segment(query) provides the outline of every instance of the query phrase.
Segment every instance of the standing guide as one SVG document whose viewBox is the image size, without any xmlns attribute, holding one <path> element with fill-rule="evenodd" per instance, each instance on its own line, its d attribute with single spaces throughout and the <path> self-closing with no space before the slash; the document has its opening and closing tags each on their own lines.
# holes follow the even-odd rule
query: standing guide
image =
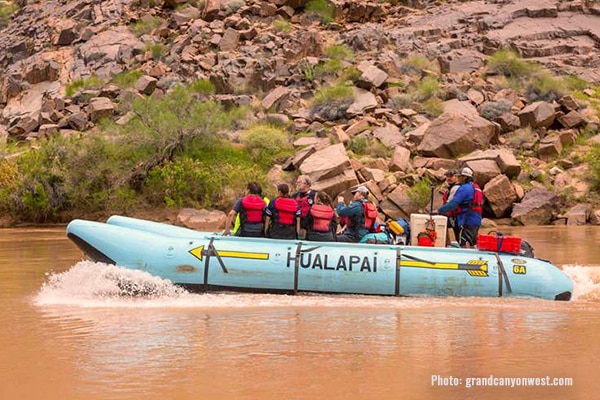
<svg viewBox="0 0 600 400">
<path fill-rule="evenodd" d="M 470 168 L 466 167 L 461 169 L 458 175 L 458 187 L 452 198 L 445 204 L 438 209 L 438 213 L 445 215 L 446 213 L 451 212 L 455 214 L 456 218 L 456 225 L 458 228 L 458 234 L 457 239 L 461 247 L 472 247 L 476 246 L 478 233 L 482 219 L 482 210 L 483 196 L 481 190 L 477 184 L 473 182 L 473 172 Z"/>
</svg>

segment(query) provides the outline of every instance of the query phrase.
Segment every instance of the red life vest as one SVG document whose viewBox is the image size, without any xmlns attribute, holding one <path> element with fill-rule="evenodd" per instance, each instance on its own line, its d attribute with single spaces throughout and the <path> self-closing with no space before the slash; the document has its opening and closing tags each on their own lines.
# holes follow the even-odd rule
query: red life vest
<svg viewBox="0 0 600 400">
<path fill-rule="evenodd" d="M 364 223 L 364 227 L 370 230 L 373 226 L 378 214 L 376 206 L 372 203 L 365 201 L 361 204 L 363 205 Z"/>
<path fill-rule="evenodd" d="M 298 204 L 295 199 L 290 198 L 280 197 L 275 200 L 274 206 L 276 211 L 274 216 L 274 220 L 278 223 L 282 225 L 293 225 L 296 213 L 298 208 Z"/>
<path fill-rule="evenodd" d="M 246 196 L 242 198 L 241 223 L 263 223 L 263 212 L 265 205 L 264 200 L 260 196 L 251 194 Z"/>
<path fill-rule="evenodd" d="M 426 229 L 425 231 L 421 232 L 417 235 L 417 238 L 418 246 L 429 247 L 433 247 L 435 246 L 435 242 L 437 239 L 437 232 L 434 230 Z"/>
<path fill-rule="evenodd" d="M 326 232 L 330 231 L 330 225 L 334 215 L 333 209 L 329 206 L 321 204 L 314 204 L 310 209 L 310 215 L 313 221 L 312 223 L 311 230 L 317 232 Z"/>
<path fill-rule="evenodd" d="M 474 189 L 474 196 L 469 206 L 462 208 L 459 205 L 454 211 L 450 212 L 448 216 L 455 216 L 470 209 L 482 216 L 483 208 L 483 195 L 482 190 L 478 184 L 474 182 L 470 182 Z"/>
<path fill-rule="evenodd" d="M 316 193 L 317 192 L 311 189 L 308 193 L 296 193 L 293 197 L 297 203 L 300 209 L 302 218 L 306 218 L 308 214 L 310 208 L 313 204 Z"/>
</svg>

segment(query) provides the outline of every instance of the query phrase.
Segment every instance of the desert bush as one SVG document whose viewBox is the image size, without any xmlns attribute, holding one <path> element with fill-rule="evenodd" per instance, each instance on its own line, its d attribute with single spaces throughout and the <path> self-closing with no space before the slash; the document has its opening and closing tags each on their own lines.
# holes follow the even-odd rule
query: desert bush
<svg viewBox="0 0 600 400">
<path fill-rule="evenodd" d="M 288 132 L 284 130 L 271 125 L 257 124 L 241 134 L 241 140 L 250 154 L 253 160 L 266 166 L 270 160 L 274 158 L 290 156 L 293 149 Z"/>
<path fill-rule="evenodd" d="M 420 77 L 424 71 L 439 71 L 439 64 L 435 61 L 430 61 L 427 57 L 420 55 L 416 55 L 408 58 L 402 63 L 401 68 L 402 73 L 413 76 Z"/>
<path fill-rule="evenodd" d="M 277 17 L 272 23 L 273 27 L 276 31 L 281 32 L 287 33 L 292 31 L 293 30 L 293 26 L 291 25 L 289 21 L 281 17 Z"/>
<path fill-rule="evenodd" d="M 507 49 L 501 49 L 490 56 L 487 61 L 487 64 L 489 68 L 502 75 L 515 78 L 522 77 L 527 77 L 540 68 L 537 64 L 521 59 L 518 53 L 513 50 Z"/>
<path fill-rule="evenodd" d="M 511 110 L 511 104 L 507 100 L 503 99 L 497 101 L 493 101 L 487 102 L 481 106 L 479 110 L 479 114 L 484 118 L 490 121 L 495 121 L 502 114 Z"/>
<path fill-rule="evenodd" d="M 377 157 L 389 158 L 392 154 L 392 150 L 389 149 L 376 138 L 368 134 L 359 134 L 348 141 L 345 146 L 347 150 L 358 156 L 367 155 Z"/>
<path fill-rule="evenodd" d="M 134 34 L 138 37 L 151 33 L 156 28 L 160 27 L 163 21 L 160 18 L 146 15 L 140 19 L 133 24 L 129 28 Z"/>
<path fill-rule="evenodd" d="M 6 27 L 9 23 L 14 13 L 19 9 L 18 5 L 12 2 L 4 1 L 0 1 L 0 30 Z"/>
<path fill-rule="evenodd" d="M 223 110 L 219 104 L 206 100 L 200 101 L 196 90 L 203 85 L 197 84 L 194 90 L 188 87 L 178 86 L 159 99 L 151 97 L 137 99 L 133 104 L 134 118 L 121 127 L 109 121 L 103 131 L 76 139 L 59 137 L 39 141 L 39 149 L 31 150 L 14 159 L 16 171 L 5 175 L 17 177 L 10 190 L 0 190 L 0 209 L 22 220 L 37 222 L 47 222 L 60 219 L 60 213 L 66 211 L 102 212 L 108 210 L 122 211 L 142 207 L 146 204 L 156 204 L 156 177 L 177 177 L 175 166 L 189 165 L 178 161 L 186 157 L 195 159 L 201 156 L 213 162 L 220 155 L 213 151 L 221 142 L 220 133 L 232 125 L 231 114 Z M 182 194 L 163 191 L 160 198 L 164 200 L 163 205 L 181 204 L 186 200 L 209 204 L 215 194 L 209 193 L 195 193 L 193 198 L 181 185 L 173 183 L 168 187 L 172 190 L 182 190 Z M 205 169 L 216 175 L 221 174 L 206 162 Z M 225 167 L 236 171 L 239 165 L 233 161 L 231 167 Z M 196 177 L 199 172 L 189 171 L 190 178 Z M 212 190 L 212 186 L 200 185 L 200 189 Z M 0 171 L 10 171 L 5 163 Z M 245 170 L 252 170 L 245 164 Z"/>
<path fill-rule="evenodd" d="M 94 75 L 86 78 L 79 78 L 74 80 L 66 86 L 65 90 L 65 94 L 67 97 L 71 97 L 75 95 L 78 91 L 88 89 L 97 89 L 101 88 L 104 84 L 102 80 Z"/>
<path fill-rule="evenodd" d="M 308 13 L 312 13 L 317 15 L 321 18 L 321 22 L 325 24 L 329 23 L 333 21 L 335 16 L 335 10 L 332 4 L 325 0 L 310 0 L 306 5 L 304 9 Z"/>
<path fill-rule="evenodd" d="M 112 77 L 112 82 L 119 87 L 124 89 L 133 87 L 137 80 L 143 76 L 143 72 L 136 70 L 126 70 Z"/>
<path fill-rule="evenodd" d="M 419 180 L 411 187 L 407 190 L 407 195 L 411 204 L 420 209 L 424 210 L 430 201 L 431 195 L 431 181 L 428 176 L 424 176 Z"/>
<path fill-rule="evenodd" d="M 593 185 L 596 190 L 600 190 L 600 145 L 596 144 L 592 146 L 591 150 L 588 154 L 587 159 L 590 169 L 590 178 Z"/>
</svg>

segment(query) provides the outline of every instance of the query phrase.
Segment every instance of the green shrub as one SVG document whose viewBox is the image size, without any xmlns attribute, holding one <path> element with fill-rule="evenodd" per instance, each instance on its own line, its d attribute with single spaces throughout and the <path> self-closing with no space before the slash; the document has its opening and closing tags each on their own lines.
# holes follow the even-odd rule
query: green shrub
<svg viewBox="0 0 600 400">
<path fill-rule="evenodd" d="M 93 75 L 86 78 L 80 78 L 76 79 L 67 85 L 65 89 L 65 94 L 67 97 L 71 97 L 75 95 L 78 91 L 88 89 L 100 89 L 103 85 L 103 81 L 99 78 Z"/>
<path fill-rule="evenodd" d="M 259 124 L 253 126 L 241 135 L 241 141 L 246 147 L 253 160 L 267 167 L 269 162 L 275 158 L 290 156 L 293 149 L 288 132 L 282 129 L 269 125 Z"/>
<path fill-rule="evenodd" d="M 155 29 L 161 26 L 161 24 L 164 22 L 159 18 L 147 15 L 146 15 L 132 25 L 130 26 L 130 30 L 138 37 L 151 33 Z"/>
<path fill-rule="evenodd" d="M 347 142 L 345 146 L 347 150 L 358 156 L 365 155 L 376 157 L 389 158 L 392 154 L 392 150 L 388 148 L 376 138 L 366 134 L 362 134 L 354 137 Z"/>
<path fill-rule="evenodd" d="M 431 181 L 428 176 L 424 176 L 413 185 L 413 186 L 408 189 L 407 194 L 408 198 L 412 205 L 420 209 L 424 210 L 429 203 L 431 199 Z"/>
<path fill-rule="evenodd" d="M 334 20 L 335 14 L 335 10 L 333 5 L 326 0 L 311 0 L 306 4 L 305 8 L 305 12 L 315 14 L 321 17 L 322 23 L 326 24 Z"/>
<path fill-rule="evenodd" d="M 9 23 L 14 13 L 19 9 L 18 5 L 12 2 L 0 1 L 0 30 L 6 27 Z"/>
<path fill-rule="evenodd" d="M 339 60 L 351 60 L 354 58 L 354 54 L 351 48 L 350 48 L 344 44 L 334 44 L 324 49 L 324 55 L 332 59 Z"/>
<path fill-rule="evenodd" d="M 136 82 L 144 75 L 142 71 L 134 70 L 127 70 L 113 76 L 112 81 L 114 84 L 124 89 L 133 87 Z"/>
<path fill-rule="evenodd" d="M 34 222 L 47 222 L 60 220 L 61 212 L 105 212 L 109 210 L 124 211 L 156 204 L 155 191 L 149 190 L 149 177 L 176 175 L 169 169 L 183 158 L 201 156 L 214 163 L 217 156 L 212 150 L 219 147 L 221 131 L 231 126 L 231 117 L 217 103 L 205 100 L 199 101 L 195 91 L 182 86 L 178 86 L 159 99 L 151 97 L 140 98 L 133 103 L 135 117 L 123 126 L 110 123 L 104 131 L 77 138 L 54 137 L 48 140 L 40 140 L 38 149 L 29 151 L 14 159 L 16 172 L 10 169 L 8 164 L 0 164 L 0 180 L 4 175 L 15 177 L 11 184 L 0 189 L 0 209 L 18 219 Z M 161 197 L 166 205 L 179 204 L 189 197 L 186 191 L 182 194 L 169 192 L 170 199 L 166 197 L 163 190 Z M 222 173 L 207 161 L 206 169 L 217 176 Z M 203 193 L 193 198 L 205 199 L 202 204 L 209 202 L 213 195 Z M 230 161 L 234 170 L 238 167 L 236 161 Z M 172 183 L 171 188 L 178 190 L 182 187 Z M 253 170 L 246 165 L 244 170 Z"/>
<path fill-rule="evenodd" d="M 332 102 L 341 102 L 352 101 L 354 97 L 354 92 L 352 87 L 343 82 L 331 85 L 323 87 L 315 94 L 314 101 L 313 105 L 318 105 L 327 103 Z"/>
<path fill-rule="evenodd" d="M 520 77 L 527 77 L 539 69 L 538 65 L 528 61 L 522 60 L 519 55 L 519 54 L 512 50 L 502 49 L 491 55 L 487 61 L 487 65 L 493 70 L 502 75 L 515 78 Z"/>
<path fill-rule="evenodd" d="M 158 61 L 161 57 L 165 49 L 165 45 L 161 43 L 148 43 L 145 47 L 148 52 L 149 50 L 152 55 L 153 60 Z"/>
<path fill-rule="evenodd" d="M 434 96 L 438 93 L 440 88 L 439 83 L 436 77 L 432 76 L 428 76 L 417 82 L 414 99 L 417 101 L 423 101 L 428 99 Z"/>
<path fill-rule="evenodd" d="M 588 154 L 587 159 L 590 169 L 590 175 L 591 181 L 594 186 L 595 190 L 600 190 L 600 145 L 598 144 L 593 145 L 591 150 Z"/>
<path fill-rule="evenodd" d="M 436 61 L 431 61 L 424 56 L 420 55 L 416 55 L 410 57 L 403 62 L 401 68 L 402 73 L 409 75 L 414 76 L 420 77 L 424 71 L 428 70 L 431 71 L 439 71 L 439 66 Z"/>
<path fill-rule="evenodd" d="M 275 31 L 287 33 L 292 31 L 293 30 L 293 26 L 291 25 L 289 21 L 281 17 L 277 17 L 273 22 L 273 27 Z"/>
<path fill-rule="evenodd" d="M 444 106 L 442 100 L 436 97 L 431 97 L 421 103 L 421 107 L 423 111 L 427 116 L 431 118 L 435 118 L 441 115 L 444 111 Z"/>
</svg>

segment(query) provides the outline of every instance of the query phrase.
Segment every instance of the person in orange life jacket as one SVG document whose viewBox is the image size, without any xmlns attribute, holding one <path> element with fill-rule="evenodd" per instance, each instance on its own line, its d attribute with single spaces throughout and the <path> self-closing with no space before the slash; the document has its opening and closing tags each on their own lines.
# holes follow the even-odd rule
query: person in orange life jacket
<svg viewBox="0 0 600 400">
<path fill-rule="evenodd" d="M 297 202 L 289 196 L 289 186 L 284 183 L 277 185 L 278 195 L 275 199 L 273 199 L 265 209 L 265 237 L 269 237 L 279 239 L 296 239 L 298 233 L 300 229 L 300 211 Z"/>
<path fill-rule="evenodd" d="M 457 190 L 459 186 L 457 182 L 458 178 L 456 170 L 450 169 L 445 174 L 445 184 L 441 191 L 442 195 L 442 199 L 443 205 L 447 203 L 452 199 Z M 459 235 L 458 227 L 456 223 L 456 216 L 454 212 L 447 212 L 446 215 L 448 219 L 448 230 L 452 229 L 453 235 L 454 233 L 454 238 L 458 239 Z M 451 244 L 450 243 L 450 235 L 447 235 L 447 245 Z"/>
<path fill-rule="evenodd" d="M 344 198 L 340 196 L 338 199 L 338 204 L 336 208 L 336 211 L 340 217 L 348 217 L 349 221 L 343 233 L 336 236 L 336 241 L 341 242 L 359 242 L 362 237 L 369 233 L 369 229 L 365 225 L 365 213 L 363 203 L 369 203 L 368 198 L 369 191 L 366 187 L 362 185 L 351 191 L 353 195 L 353 201 L 347 207 L 344 203 Z"/>
<path fill-rule="evenodd" d="M 314 204 L 314 200 L 317 192 L 316 190 L 311 189 L 311 181 L 309 175 L 300 175 L 296 181 L 297 192 L 292 195 L 292 196 L 298 203 L 301 214 L 301 229 L 298 236 L 301 240 L 306 236 L 307 224 L 307 217 L 310 207 Z"/>
<path fill-rule="evenodd" d="M 306 239 L 310 241 L 336 241 L 335 231 L 337 227 L 338 219 L 333 207 L 331 199 L 325 192 L 319 191 L 315 197 L 315 202 L 310 208 L 307 217 L 307 223 L 308 221 Z"/>
<path fill-rule="evenodd" d="M 239 212 L 241 224 L 236 236 L 255 237 L 262 237 L 264 228 L 263 215 L 265 204 L 261 196 L 262 190 L 259 183 L 251 182 L 247 186 L 245 196 L 237 200 L 228 215 L 225 226 L 224 235 L 229 235 L 232 223 Z"/>
<path fill-rule="evenodd" d="M 473 172 L 470 168 L 466 167 L 461 169 L 458 175 L 458 182 L 459 186 L 451 200 L 438 209 L 439 214 L 445 214 L 449 212 L 456 212 L 456 224 L 458 228 L 458 234 L 457 239 L 461 247 L 471 247 L 476 246 L 478 232 L 481 225 L 482 218 L 480 205 L 474 203 L 476 190 L 472 181 Z"/>
</svg>

